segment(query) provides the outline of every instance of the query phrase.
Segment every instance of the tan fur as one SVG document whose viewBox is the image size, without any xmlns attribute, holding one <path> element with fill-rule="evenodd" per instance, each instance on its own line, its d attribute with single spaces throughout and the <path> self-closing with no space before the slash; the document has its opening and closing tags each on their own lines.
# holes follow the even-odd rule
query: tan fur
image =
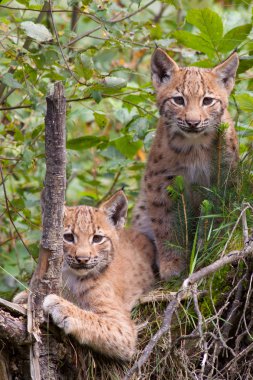
<svg viewBox="0 0 253 380">
<path fill-rule="evenodd" d="M 217 168 L 213 164 L 219 153 L 218 140 L 218 126 L 224 122 L 230 124 L 224 135 L 225 154 L 222 164 L 226 163 L 227 175 L 238 158 L 238 146 L 236 133 L 231 119 L 227 110 L 228 98 L 234 84 L 234 79 L 238 63 L 238 58 L 236 52 L 225 61 L 213 69 L 205 69 L 193 67 L 179 68 L 175 62 L 161 49 L 157 49 L 152 58 L 152 72 L 153 82 L 157 92 L 157 104 L 161 115 L 156 134 L 150 152 L 138 202 L 134 211 L 133 225 L 140 231 L 155 241 L 158 253 L 158 262 L 161 278 L 167 279 L 174 275 L 178 275 L 185 266 L 187 255 L 176 249 L 166 247 L 166 242 L 179 246 L 183 244 L 175 234 L 177 219 L 174 202 L 168 194 L 167 187 L 173 184 L 174 177 L 180 175 L 184 177 L 191 205 L 195 210 L 199 210 L 200 200 L 195 194 L 191 185 L 196 184 L 207 187 L 217 182 Z"/>
<path fill-rule="evenodd" d="M 153 246 L 145 236 L 136 231 L 123 229 L 124 220 L 126 216 L 127 206 L 126 199 L 122 191 L 119 191 L 108 201 L 98 209 L 86 206 L 67 207 L 64 219 L 65 230 L 63 282 L 68 291 L 64 291 L 68 300 L 53 294 L 46 297 L 44 303 L 44 311 L 52 316 L 54 322 L 68 334 L 74 336 L 81 344 L 85 344 L 106 355 L 124 360 L 129 360 L 135 351 L 137 332 L 136 327 L 130 316 L 131 310 L 143 293 L 149 290 L 154 280 L 152 265 L 154 258 Z M 68 242 L 72 235 L 75 242 Z"/>
</svg>

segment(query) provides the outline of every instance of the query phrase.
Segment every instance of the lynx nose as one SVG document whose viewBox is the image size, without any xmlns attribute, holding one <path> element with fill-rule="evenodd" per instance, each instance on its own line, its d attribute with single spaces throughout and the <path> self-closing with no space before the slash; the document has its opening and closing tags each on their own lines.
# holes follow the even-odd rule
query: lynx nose
<svg viewBox="0 0 253 380">
<path fill-rule="evenodd" d="M 191 127 L 195 128 L 199 125 L 201 121 L 199 120 L 186 120 L 186 123 Z"/>
<path fill-rule="evenodd" d="M 86 256 L 76 256 L 76 261 L 79 263 L 84 263 L 84 264 L 89 262 L 90 261 L 90 257 Z"/>
</svg>

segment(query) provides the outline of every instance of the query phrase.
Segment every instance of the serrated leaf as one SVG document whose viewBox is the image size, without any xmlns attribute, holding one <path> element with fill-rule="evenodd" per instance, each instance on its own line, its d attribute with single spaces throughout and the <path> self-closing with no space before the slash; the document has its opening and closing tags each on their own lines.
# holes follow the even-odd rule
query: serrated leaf
<svg viewBox="0 0 253 380">
<path fill-rule="evenodd" d="M 53 37 L 51 33 L 44 25 L 40 24 L 36 24 L 33 22 L 29 21 L 25 21 L 20 24 L 22 29 L 23 29 L 27 36 L 31 37 L 32 38 L 39 42 L 41 42 L 48 41 L 53 39 Z"/>
<path fill-rule="evenodd" d="M 252 96 L 248 94 L 239 94 L 235 95 L 235 97 L 237 102 L 238 102 L 240 109 L 246 112 L 253 112 L 253 96 Z"/>
<path fill-rule="evenodd" d="M 213 57 L 215 52 L 215 50 L 209 40 L 209 39 L 204 37 L 204 35 L 197 36 L 187 31 L 180 30 L 174 32 L 174 36 L 178 41 L 179 43 L 184 45 L 185 46 L 204 53 L 208 55 L 209 57 Z"/>
<path fill-rule="evenodd" d="M 215 12 L 207 8 L 201 9 L 190 9 L 187 14 L 186 19 L 189 23 L 195 26 L 204 34 L 209 38 L 213 45 L 214 48 L 223 36 L 223 25 L 221 17 Z"/>
<path fill-rule="evenodd" d="M 102 137 L 93 136 L 89 135 L 90 136 L 83 136 L 79 138 L 68 140 L 66 145 L 67 147 L 67 149 L 75 150 L 79 150 L 86 149 L 100 145 L 102 143 L 107 143 L 108 140 L 107 137 L 102 136 Z"/>
<path fill-rule="evenodd" d="M 246 25 L 239 26 L 232 29 L 226 33 L 220 42 L 218 46 L 219 51 L 224 52 L 228 52 L 233 50 L 234 49 L 244 41 L 247 37 L 251 30 L 252 26 L 251 24 L 244 24 Z"/>
<path fill-rule="evenodd" d="M 22 88 L 23 86 L 18 82 L 14 79 L 13 74 L 9 73 L 7 73 L 3 75 L 1 79 L 0 79 L 2 83 L 11 88 Z"/>
</svg>

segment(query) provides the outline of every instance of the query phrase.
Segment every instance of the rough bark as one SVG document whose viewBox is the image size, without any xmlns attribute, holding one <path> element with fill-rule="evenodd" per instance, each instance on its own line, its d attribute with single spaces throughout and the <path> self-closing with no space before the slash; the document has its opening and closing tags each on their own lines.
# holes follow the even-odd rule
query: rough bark
<svg viewBox="0 0 253 380">
<path fill-rule="evenodd" d="M 18 346 L 29 343 L 29 338 L 27 333 L 26 324 L 24 318 L 20 317 L 21 318 L 16 318 L 10 314 L 10 313 L 3 310 L 0 310 L 0 335 L 2 339 L 4 339 L 6 343 L 8 343 L 12 345 Z"/>
<path fill-rule="evenodd" d="M 47 111 L 45 121 L 45 142 L 46 164 L 46 172 L 45 183 L 42 197 L 43 221 L 43 229 L 40 248 L 38 265 L 33 275 L 30 285 L 30 290 L 28 302 L 27 325 L 28 332 L 33 336 L 35 340 L 30 350 L 31 372 L 31 378 L 35 380 L 56 378 L 57 367 L 50 365 L 47 354 L 48 344 L 45 338 L 41 335 L 40 326 L 44 319 L 43 314 L 42 305 L 45 295 L 52 293 L 59 293 L 61 286 L 61 277 L 63 253 L 63 210 L 65 197 L 66 175 L 66 130 L 65 126 L 66 108 L 66 100 L 64 96 L 64 88 L 61 82 L 57 82 L 54 86 L 52 94 L 47 97 Z"/>
</svg>

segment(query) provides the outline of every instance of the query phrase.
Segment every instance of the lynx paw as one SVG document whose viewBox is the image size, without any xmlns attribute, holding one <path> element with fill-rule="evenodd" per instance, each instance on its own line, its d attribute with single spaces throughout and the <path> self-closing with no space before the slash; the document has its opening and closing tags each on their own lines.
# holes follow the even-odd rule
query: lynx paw
<svg viewBox="0 0 253 380">
<path fill-rule="evenodd" d="M 171 258 L 163 258 L 160 260 L 159 267 L 160 277 L 161 279 L 166 281 L 173 277 L 179 276 L 186 268 L 186 263 L 185 259 L 181 256 L 176 255 L 178 256 Z"/>
<path fill-rule="evenodd" d="M 13 302 L 23 306 L 23 307 L 27 308 L 28 298 L 29 294 L 28 296 L 28 292 L 29 291 L 25 290 L 15 295 L 12 301 Z"/>
<path fill-rule="evenodd" d="M 43 303 L 43 309 L 46 314 L 50 314 L 55 324 L 59 327 L 63 329 L 66 334 L 68 334 L 72 333 L 75 327 L 75 320 L 71 315 L 71 307 L 67 301 L 60 297 L 54 294 L 49 294 L 51 295 L 46 296 Z"/>
</svg>

